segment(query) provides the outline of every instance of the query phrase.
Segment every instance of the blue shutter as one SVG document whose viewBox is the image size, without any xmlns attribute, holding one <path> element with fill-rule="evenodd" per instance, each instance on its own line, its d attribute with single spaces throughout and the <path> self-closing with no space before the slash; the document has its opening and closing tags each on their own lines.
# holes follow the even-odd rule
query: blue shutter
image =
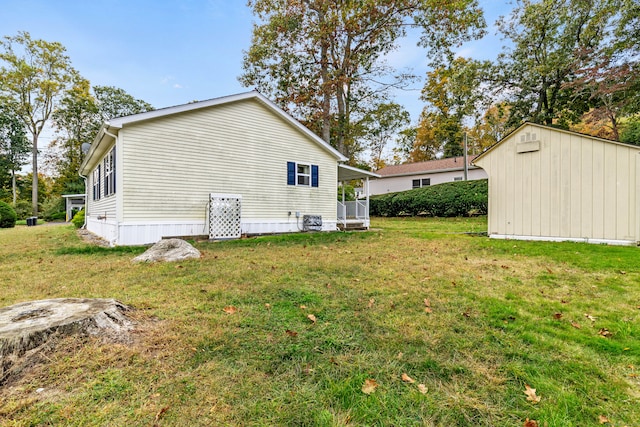
<svg viewBox="0 0 640 427">
<path fill-rule="evenodd" d="M 287 184 L 290 185 L 295 185 L 296 167 L 295 163 L 293 162 L 287 162 Z"/>
<path fill-rule="evenodd" d="M 312 187 L 319 187 L 319 167 L 316 165 L 312 165 L 311 168 L 311 183 Z"/>
</svg>

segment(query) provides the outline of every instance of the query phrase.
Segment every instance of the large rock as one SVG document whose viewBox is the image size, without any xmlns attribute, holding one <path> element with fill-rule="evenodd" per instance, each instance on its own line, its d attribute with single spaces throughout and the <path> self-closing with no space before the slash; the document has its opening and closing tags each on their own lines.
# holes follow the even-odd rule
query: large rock
<svg viewBox="0 0 640 427">
<path fill-rule="evenodd" d="M 153 262 L 162 261 L 169 262 L 180 261 L 193 258 L 197 259 L 201 257 L 201 253 L 187 242 L 181 239 L 162 239 L 142 254 L 136 257 L 131 261 L 136 262 Z"/>
<path fill-rule="evenodd" d="M 66 336 L 74 335 L 102 337 L 112 342 L 127 342 L 133 323 L 125 313 L 131 309 L 113 299 L 89 299 L 64 298 L 26 302 L 0 309 L 0 385 L 40 359 L 41 354 L 54 349 L 58 341 Z"/>
</svg>

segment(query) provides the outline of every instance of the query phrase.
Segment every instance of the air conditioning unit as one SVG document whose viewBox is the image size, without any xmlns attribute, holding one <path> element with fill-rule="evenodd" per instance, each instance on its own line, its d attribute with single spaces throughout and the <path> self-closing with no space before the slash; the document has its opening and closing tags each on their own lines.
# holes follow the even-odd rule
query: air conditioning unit
<svg viewBox="0 0 640 427">
<path fill-rule="evenodd" d="M 303 231 L 322 231 L 322 219 L 321 215 L 303 215 Z"/>
</svg>

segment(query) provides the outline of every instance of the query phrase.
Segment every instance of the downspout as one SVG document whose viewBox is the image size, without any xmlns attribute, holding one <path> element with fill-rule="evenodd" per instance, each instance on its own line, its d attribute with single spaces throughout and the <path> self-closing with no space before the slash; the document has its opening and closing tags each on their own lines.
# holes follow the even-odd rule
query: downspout
<svg viewBox="0 0 640 427">
<path fill-rule="evenodd" d="M 86 229 L 87 221 L 88 200 L 89 199 L 88 194 L 87 181 L 87 177 L 79 173 L 79 176 L 84 180 L 85 190 L 85 199 L 84 214 L 85 212 L 83 224 L 81 228 Z"/>
</svg>

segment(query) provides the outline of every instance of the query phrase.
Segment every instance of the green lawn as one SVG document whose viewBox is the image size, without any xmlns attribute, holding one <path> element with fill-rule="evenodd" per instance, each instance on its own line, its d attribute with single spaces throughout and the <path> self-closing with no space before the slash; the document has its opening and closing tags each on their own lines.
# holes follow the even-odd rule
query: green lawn
<svg viewBox="0 0 640 427">
<path fill-rule="evenodd" d="M 491 240 L 477 234 L 486 231 L 486 219 L 374 219 L 372 232 L 272 236 L 219 243 L 198 243 L 203 259 L 175 264 L 131 264 L 130 260 L 143 248 L 93 249 L 80 242 L 70 226 L 28 227 L 0 230 L 0 307 L 31 299 L 66 297 L 113 297 L 136 308 L 139 325 L 133 345 L 106 345 L 96 340 L 68 339 L 17 382 L 0 388 L 0 426 L 70 425 L 77 426 L 277 426 L 523 426 L 527 418 L 545 426 L 628 426 L 640 426 L 640 249 L 633 247 Z M 540 402 L 527 401 L 526 384 L 535 389 Z M 361 390 L 368 379 L 377 385 L 369 395 Z M 231 315 L 224 310 L 231 306 L 238 309 Z M 416 382 L 402 381 L 403 373 Z"/>
</svg>

